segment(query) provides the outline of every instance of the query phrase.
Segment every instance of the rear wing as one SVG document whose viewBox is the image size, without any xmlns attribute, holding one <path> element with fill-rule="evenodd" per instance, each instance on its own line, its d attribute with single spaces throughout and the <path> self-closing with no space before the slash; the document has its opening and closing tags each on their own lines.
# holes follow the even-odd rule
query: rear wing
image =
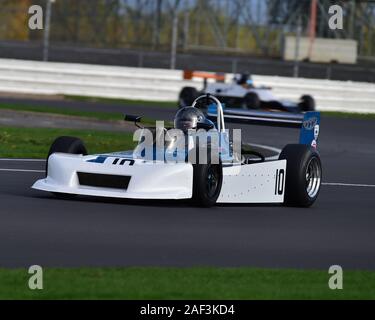
<svg viewBox="0 0 375 320">
<path fill-rule="evenodd" d="M 218 82 L 224 82 L 226 77 L 224 73 L 217 73 L 198 71 L 184 70 L 183 73 L 183 79 L 186 80 L 190 80 L 193 78 L 212 79 L 216 80 Z"/>
<path fill-rule="evenodd" d="M 316 148 L 319 134 L 320 124 L 320 112 L 293 113 L 283 112 L 271 112 L 255 110 L 248 110 L 233 108 L 225 108 L 224 106 L 223 112 L 225 123 L 242 123 L 258 125 L 275 126 L 280 127 L 299 128 L 300 132 L 299 143 L 312 146 L 312 147 Z M 210 119 L 215 120 L 217 116 L 216 105 L 214 104 L 210 104 L 207 110 L 207 115 Z"/>
<path fill-rule="evenodd" d="M 206 88 L 208 79 L 213 79 L 217 81 L 215 82 L 225 82 L 226 76 L 224 73 L 218 73 L 208 72 L 198 71 L 184 70 L 183 73 L 183 79 L 186 80 L 191 80 L 194 78 L 202 78 L 203 80 L 204 88 Z"/>
</svg>

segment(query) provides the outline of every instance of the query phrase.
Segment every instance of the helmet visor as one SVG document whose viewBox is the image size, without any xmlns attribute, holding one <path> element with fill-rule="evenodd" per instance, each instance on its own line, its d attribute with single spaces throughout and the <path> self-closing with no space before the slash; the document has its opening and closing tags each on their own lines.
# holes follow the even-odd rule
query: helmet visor
<svg viewBox="0 0 375 320">
<path fill-rule="evenodd" d="M 176 116 L 174 120 L 174 127 L 181 130 L 186 131 L 190 129 L 196 128 L 198 123 L 204 120 L 204 116 L 202 112 L 199 109 L 191 107 L 186 107 L 177 112 Z"/>
</svg>

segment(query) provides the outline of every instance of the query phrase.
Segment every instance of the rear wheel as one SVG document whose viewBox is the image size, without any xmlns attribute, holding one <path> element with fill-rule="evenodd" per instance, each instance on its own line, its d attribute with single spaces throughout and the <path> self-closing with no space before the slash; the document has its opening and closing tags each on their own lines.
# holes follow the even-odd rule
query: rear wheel
<svg viewBox="0 0 375 320">
<path fill-rule="evenodd" d="M 284 203 L 289 206 L 310 207 L 316 200 L 320 190 L 322 175 L 322 169 L 320 157 L 316 150 L 306 145 L 296 144 L 290 144 L 283 149 L 279 157 L 280 160 L 285 159 L 287 160 Z"/>
<path fill-rule="evenodd" d="M 315 101 L 313 97 L 309 95 L 304 95 L 300 98 L 300 102 L 299 105 L 302 111 L 306 112 L 309 111 L 315 111 Z"/>
<path fill-rule="evenodd" d="M 260 109 L 261 105 L 261 102 L 258 95 L 257 94 L 253 92 L 250 92 L 246 94 L 244 98 L 244 106 L 248 109 Z"/>
<path fill-rule="evenodd" d="M 192 87 L 184 87 L 181 91 L 179 95 L 179 105 L 180 109 L 182 107 L 191 106 L 196 98 L 200 95 L 199 94 L 196 88 Z"/>
<path fill-rule="evenodd" d="M 75 137 L 63 136 L 57 138 L 52 144 L 48 153 L 46 165 L 46 176 L 48 176 L 48 161 L 50 156 L 54 153 L 61 152 L 59 153 L 78 154 L 87 155 L 87 151 L 85 146 L 82 140 Z M 76 195 L 72 194 L 58 193 L 52 193 L 56 196 L 63 199 L 69 199 L 74 197 Z"/>
</svg>

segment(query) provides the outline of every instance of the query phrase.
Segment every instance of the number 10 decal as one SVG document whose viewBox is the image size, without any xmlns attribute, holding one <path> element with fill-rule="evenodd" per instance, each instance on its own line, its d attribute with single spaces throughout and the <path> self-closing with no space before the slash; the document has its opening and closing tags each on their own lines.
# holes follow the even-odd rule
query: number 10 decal
<svg viewBox="0 0 375 320">
<path fill-rule="evenodd" d="M 283 195 L 284 191 L 284 187 L 285 171 L 284 169 L 279 169 L 281 170 L 276 170 L 276 174 L 275 189 L 275 195 Z"/>
</svg>

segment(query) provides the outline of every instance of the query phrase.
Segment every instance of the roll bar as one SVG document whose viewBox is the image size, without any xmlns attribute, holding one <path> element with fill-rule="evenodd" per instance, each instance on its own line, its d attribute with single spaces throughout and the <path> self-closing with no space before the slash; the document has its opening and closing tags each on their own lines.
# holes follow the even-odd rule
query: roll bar
<svg viewBox="0 0 375 320">
<path fill-rule="evenodd" d="M 217 128 L 219 132 L 225 132 L 225 126 L 224 119 L 223 108 L 221 102 L 214 96 L 210 94 L 204 94 L 206 95 L 202 95 L 195 99 L 192 105 L 192 107 L 196 107 L 197 102 L 202 99 L 210 99 L 214 101 L 217 106 L 217 124 L 218 128 Z"/>
</svg>

